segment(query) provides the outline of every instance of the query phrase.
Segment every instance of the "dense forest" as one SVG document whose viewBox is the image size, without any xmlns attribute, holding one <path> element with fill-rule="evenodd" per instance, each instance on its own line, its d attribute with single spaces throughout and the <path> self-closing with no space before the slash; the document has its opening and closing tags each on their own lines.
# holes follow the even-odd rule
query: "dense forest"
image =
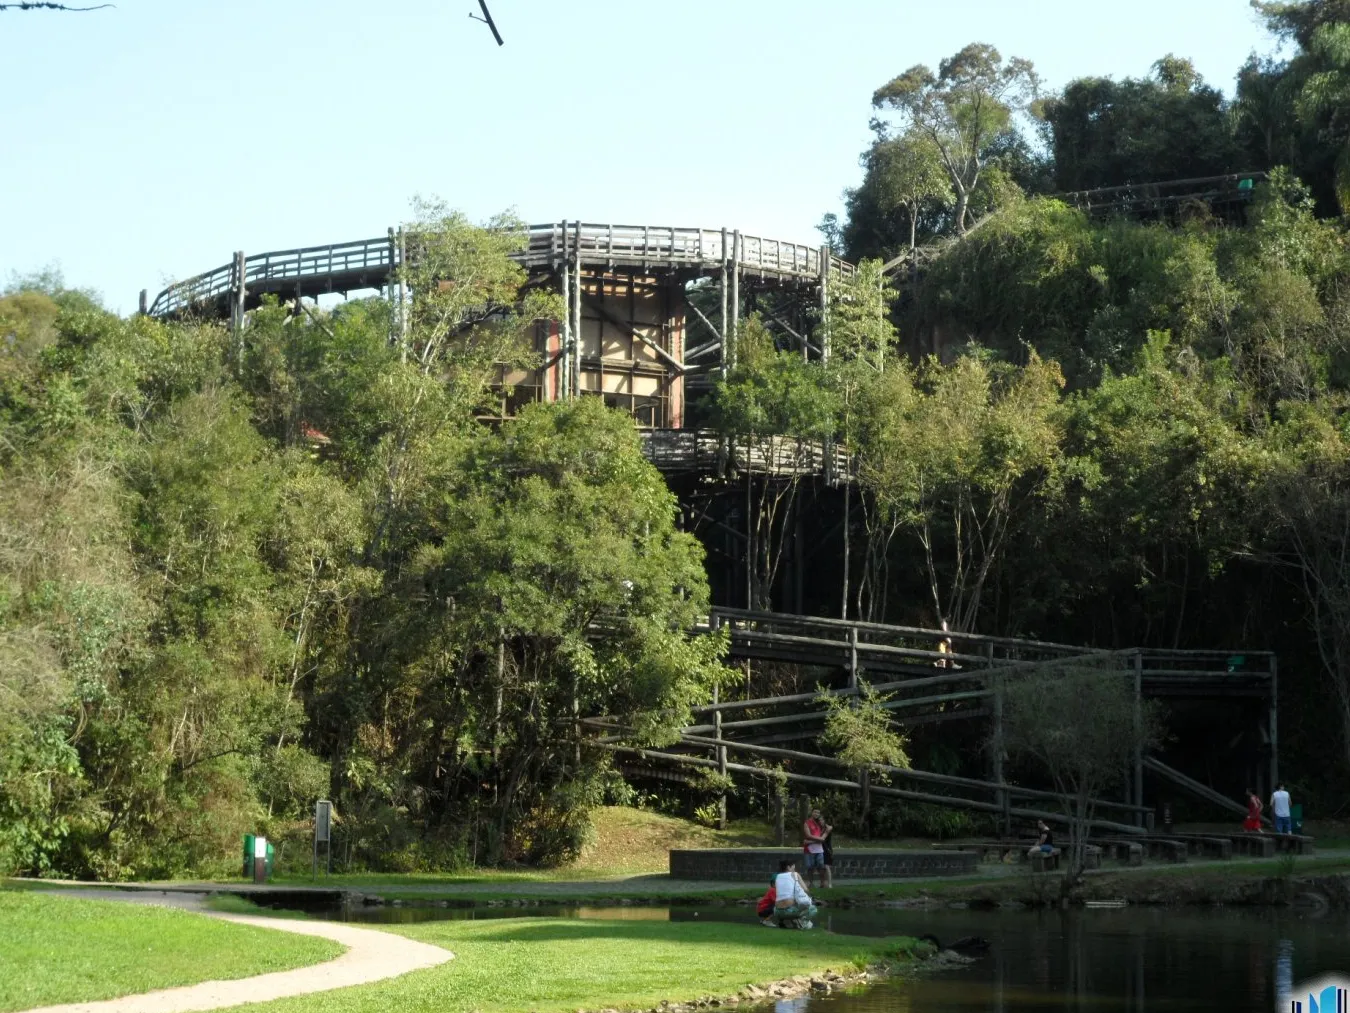
<svg viewBox="0 0 1350 1013">
<path fill-rule="evenodd" d="M 503 363 L 527 363 L 535 327 L 561 311 L 510 259 L 520 224 L 504 217 L 479 226 L 434 203 L 416 208 L 411 319 L 397 329 L 384 299 L 355 300 L 329 310 L 268 305 L 251 314 L 240 344 L 213 322 L 121 318 L 51 273 L 13 280 L 0 299 L 0 869 L 120 878 L 227 869 L 244 829 L 301 837 L 314 798 L 333 797 L 341 823 L 339 863 L 396 870 L 567 858 L 585 842 L 590 808 L 632 795 L 606 755 L 577 745 L 575 714 L 623 714 L 645 741 L 661 742 L 729 673 L 719 638 L 691 634 L 710 597 L 702 545 L 680 527 L 676 499 L 642 453 L 632 419 L 592 399 L 533 405 L 496 427 L 478 422 Z M 818 321 L 820 356 L 805 358 L 751 316 L 703 411 L 735 438 L 785 434 L 846 445 L 858 469 L 836 614 L 1099 645 L 1271 647 L 1281 653 L 1286 769 L 1304 799 L 1330 813 L 1350 775 L 1350 205 L 1350 1 L 1256 4 L 1287 45 L 1282 60 L 1251 58 L 1230 100 L 1169 54 L 1142 80 L 1080 79 L 1049 96 L 1029 63 L 980 44 L 881 84 L 861 181 L 823 230 L 859 268 Z M 1235 216 L 1194 202 L 1157 215 L 1088 215 L 1056 192 L 1231 173 L 1262 174 Z M 773 604 L 774 537 L 791 505 L 765 497 L 761 604 Z"/>
</svg>

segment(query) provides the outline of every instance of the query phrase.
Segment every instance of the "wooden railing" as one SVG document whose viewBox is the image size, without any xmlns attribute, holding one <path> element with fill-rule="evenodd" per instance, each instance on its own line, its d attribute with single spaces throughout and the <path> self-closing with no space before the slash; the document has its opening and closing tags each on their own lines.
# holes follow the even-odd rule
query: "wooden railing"
<svg viewBox="0 0 1350 1013">
<path fill-rule="evenodd" d="M 1245 201 L 1252 197 L 1254 185 L 1268 178 L 1265 172 L 1247 172 L 1220 176 L 1138 183 L 1055 194 L 1055 198 L 1080 209 L 1092 216 L 1116 214 L 1133 215 L 1154 213 L 1175 208 L 1187 203 L 1218 204 Z"/>
<path fill-rule="evenodd" d="M 851 459 L 846 449 L 837 445 L 826 445 L 820 441 L 781 436 L 730 439 L 710 430 L 651 429 L 642 431 L 643 450 L 646 457 L 662 471 L 696 471 L 705 472 L 734 471 L 788 477 L 822 475 L 832 482 L 847 481 L 851 475 Z"/>
<path fill-rule="evenodd" d="M 821 279 L 822 249 L 756 236 L 741 235 L 723 230 L 660 226 L 631 226 L 575 222 L 531 225 L 514 259 L 528 268 L 554 268 L 575 257 L 585 265 L 715 269 L 734 258 L 742 274 L 768 276 L 810 283 Z M 286 282 L 302 282 L 301 291 L 341 290 L 341 283 L 358 282 L 351 287 L 378 287 L 386 283 L 399 258 L 396 245 L 387 235 L 370 239 L 260 254 L 245 257 L 243 284 L 253 291 L 284 291 Z M 151 316 L 167 316 L 220 299 L 239 287 L 233 262 L 176 283 L 161 291 L 148 309 Z M 827 260 L 830 277 L 850 277 L 854 266 L 832 255 Z"/>
</svg>

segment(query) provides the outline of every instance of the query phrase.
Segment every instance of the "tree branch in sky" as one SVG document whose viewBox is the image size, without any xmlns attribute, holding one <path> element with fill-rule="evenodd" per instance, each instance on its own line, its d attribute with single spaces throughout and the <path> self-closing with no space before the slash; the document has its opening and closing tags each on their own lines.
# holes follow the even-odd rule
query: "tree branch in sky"
<svg viewBox="0 0 1350 1013">
<path fill-rule="evenodd" d="M 479 20 L 488 25 L 498 45 L 500 46 L 504 45 L 504 41 L 494 22 L 486 4 L 485 0 L 479 0 L 479 5 L 483 13 L 482 17 L 471 14 L 469 15 L 472 19 Z"/>
</svg>

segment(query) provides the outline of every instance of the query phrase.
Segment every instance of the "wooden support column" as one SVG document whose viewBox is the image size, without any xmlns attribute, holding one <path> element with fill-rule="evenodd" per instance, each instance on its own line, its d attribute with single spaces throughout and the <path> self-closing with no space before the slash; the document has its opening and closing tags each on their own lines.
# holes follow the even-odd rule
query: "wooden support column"
<svg viewBox="0 0 1350 1013">
<path fill-rule="evenodd" d="M 722 713 L 720 709 L 714 712 L 714 737 L 719 743 L 715 748 L 718 773 L 724 777 L 727 775 L 727 748 L 719 742 L 723 739 L 722 730 Z M 720 791 L 718 799 L 718 829 L 725 830 L 727 825 L 727 797 L 725 791 Z M 714 704 L 718 703 L 719 693 L 718 688 L 714 686 Z"/>
<path fill-rule="evenodd" d="M 740 312 L 740 264 L 742 253 L 742 238 L 738 229 L 733 236 L 733 247 L 731 271 L 731 318 L 729 326 L 732 344 L 732 350 L 730 358 L 730 364 L 735 367 L 735 347 L 739 334 Z"/>
<path fill-rule="evenodd" d="M 721 304 L 721 324 L 720 331 L 721 337 L 720 362 L 724 373 L 730 361 L 731 349 L 731 334 L 729 328 L 729 270 L 728 237 L 727 229 L 723 228 L 722 233 L 720 290 Z"/>
<path fill-rule="evenodd" d="M 801 511 L 799 507 L 795 512 L 794 524 L 793 568 L 794 574 L 795 610 L 798 615 L 804 614 L 805 554 Z"/>
<path fill-rule="evenodd" d="M 582 349 L 582 306 L 583 292 L 581 242 L 581 221 L 574 222 L 574 254 L 575 258 L 574 281 L 574 296 L 572 307 L 574 316 L 572 334 L 571 375 L 569 379 L 569 390 L 572 397 L 578 397 L 581 390 L 580 382 Z"/>
<path fill-rule="evenodd" d="M 243 334 L 247 291 L 246 282 L 246 258 L 243 251 L 237 251 L 234 256 L 234 265 L 232 275 L 233 288 L 232 295 L 233 300 L 231 317 L 232 335 L 235 347 L 236 369 L 242 369 L 243 361 Z"/>
<path fill-rule="evenodd" d="M 858 687 L 859 666 L 858 659 L 858 631 L 857 626 L 850 626 L 849 631 L 849 661 L 848 665 L 849 681 L 849 687 L 850 691 L 856 691 Z"/>
<path fill-rule="evenodd" d="M 780 847 L 784 845 L 786 840 L 785 829 L 785 799 L 782 788 L 775 782 L 771 790 L 770 801 L 771 819 L 773 826 L 775 844 Z"/>
<path fill-rule="evenodd" d="M 1005 836 L 1010 834 L 1009 793 L 1005 785 L 1004 757 L 1006 750 L 1004 731 L 1004 682 L 1003 675 L 991 669 L 989 680 L 992 684 L 993 698 L 993 733 L 991 741 L 991 753 L 992 779 L 998 787 L 995 792 L 995 800 L 1001 814 L 1001 830 Z M 987 648 L 992 658 L 992 643 Z"/>
<path fill-rule="evenodd" d="M 406 236 L 403 229 L 399 228 L 396 233 L 397 297 L 396 311 L 397 317 L 397 342 L 400 349 L 401 360 L 406 362 L 409 351 L 411 320 L 410 291 L 405 274 L 405 266 L 407 262 Z"/>
<path fill-rule="evenodd" d="M 139 314 L 143 316 L 148 314 L 148 290 L 142 289 L 139 294 L 139 306 L 138 310 Z"/>
<path fill-rule="evenodd" d="M 1143 664 L 1142 651 L 1136 651 L 1134 658 L 1134 725 L 1135 739 L 1133 781 L 1133 804 L 1142 807 L 1144 803 L 1143 798 L 1142 713 L 1142 676 Z M 1142 813 L 1137 813 L 1136 824 L 1143 827 L 1145 821 Z"/>
<path fill-rule="evenodd" d="M 829 270 L 831 262 L 831 252 L 828 243 L 821 246 L 820 255 L 821 262 L 820 271 L 820 302 L 821 328 L 821 355 L 823 363 L 828 364 L 831 350 L 829 319 L 829 297 L 828 293 L 829 275 Z"/>
<path fill-rule="evenodd" d="M 868 829 L 870 810 L 870 770 L 864 768 L 860 773 L 858 778 L 859 794 L 859 829 L 862 836 L 866 837 L 870 836 Z"/>
<path fill-rule="evenodd" d="M 1269 712 L 1270 783 L 1272 792 L 1280 784 L 1279 775 L 1278 752 L 1278 673 L 1276 656 L 1272 653 L 1269 663 L 1270 680 L 1269 691 L 1270 695 Z"/>
<path fill-rule="evenodd" d="M 994 695 L 992 706 L 994 713 L 994 733 L 990 740 L 990 765 L 992 769 L 992 780 L 997 786 L 994 792 L 994 800 L 1002 816 L 1002 829 L 1004 837 L 1012 833 L 1012 821 L 1008 813 L 1008 791 L 1003 780 L 1003 756 L 1007 751 L 1007 744 L 1003 736 L 1003 674 L 994 668 L 994 643 L 990 642 L 984 645 L 984 662 L 989 674 L 984 684 Z"/>
<path fill-rule="evenodd" d="M 568 224 L 565 220 L 562 225 L 562 243 L 563 247 L 562 268 L 562 292 L 564 305 L 560 339 L 560 353 L 557 368 L 556 398 L 560 401 L 567 398 L 567 384 L 570 373 L 569 349 L 571 345 L 572 327 L 572 317 L 571 258 L 568 249 Z"/>
<path fill-rule="evenodd" d="M 582 726 L 580 720 L 579 687 L 578 677 L 574 672 L 572 682 L 572 696 L 571 705 L 573 721 L 573 732 L 575 741 L 574 748 L 574 760 L 577 771 L 581 766 L 581 746 Z"/>
</svg>

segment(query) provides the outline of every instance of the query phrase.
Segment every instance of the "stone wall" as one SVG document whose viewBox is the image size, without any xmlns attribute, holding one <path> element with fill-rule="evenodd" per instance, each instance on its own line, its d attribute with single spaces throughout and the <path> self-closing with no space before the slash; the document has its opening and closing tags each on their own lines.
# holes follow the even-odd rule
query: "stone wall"
<svg viewBox="0 0 1350 1013">
<path fill-rule="evenodd" d="M 966 852 L 851 849 L 835 849 L 833 856 L 833 873 L 835 880 L 937 877 L 975 873 L 979 856 Z M 716 849 L 674 849 L 669 852 L 669 870 L 672 878 L 696 880 L 719 880 L 767 883 L 777 872 L 780 861 L 786 858 L 794 859 L 803 874 L 801 850 L 789 848 L 720 848 Z"/>
</svg>

